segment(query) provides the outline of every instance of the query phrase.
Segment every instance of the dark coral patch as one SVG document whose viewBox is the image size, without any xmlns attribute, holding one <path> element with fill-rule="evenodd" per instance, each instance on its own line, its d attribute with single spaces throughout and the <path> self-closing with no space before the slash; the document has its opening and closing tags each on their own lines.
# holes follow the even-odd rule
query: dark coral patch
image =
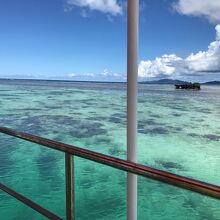
<svg viewBox="0 0 220 220">
<path fill-rule="evenodd" d="M 142 104 L 140 103 L 146 103 L 148 101 L 144 99 L 138 99 L 138 103 Z"/>
<path fill-rule="evenodd" d="M 41 111 L 43 109 L 39 108 L 26 108 L 22 110 L 26 111 Z"/>
<path fill-rule="evenodd" d="M 67 92 L 61 91 L 52 91 L 47 94 L 51 97 L 52 96 L 60 96 L 65 94 L 69 94 Z"/>
<path fill-rule="evenodd" d="M 157 127 L 155 128 L 149 129 L 151 128 L 143 129 L 139 129 L 138 132 L 144 134 L 158 135 L 162 135 L 169 134 L 169 131 L 165 128 L 161 127 Z"/>
<path fill-rule="evenodd" d="M 90 117 L 86 118 L 86 120 L 95 121 L 104 121 L 108 119 L 106 117 L 98 116 L 92 116 L 94 117 Z"/>
<path fill-rule="evenodd" d="M 102 143 L 107 144 L 111 144 L 111 142 L 112 142 L 110 138 L 105 136 L 101 136 L 97 137 L 95 141 L 97 142 L 95 143 L 99 143 L 104 144 Z"/>
<path fill-rule="evenodd" d="M 206 134 L 208 135 L 204 135 L 203 137 L 209 140 L 214 141 L 219 141 L 220 140 L 220 136 L 211 134 Z"/>
<path fill-rule="evenodd" d="M 163 168 L 168 169 L 175 169 L 183 171 L 186 169 L 180 164 L 175 162 L 173 162 L 161 160 L 155 160 L 155 162 L 163 167 Z"/>
<path fill-rule="evenodd" d="M 89 105 L 93 104 L 97 102 L 97 100 L 93 99 L 83 99 L 79 101 L 81 102 L 80 103 L 86 104 Z"/>
<path fill-rule="evenodd" d="M 138 124 L 142 125 L 151 126 L 165 126 L 165 124 L 160 122 L 158 122 L 154 119 L 150 118 L 148 119 L 139 121 Z"/>
<path fill-rule="evenodd" d="M 109 122 L 118 124 L 122 122 L 123 121 L 119 118 L 115 117 L 110 117 L 109 120 Z"/>
<path fill-rule="evenodd" d="M 46 132 L 46 128 L 43 125 L 41 121 L 41 118 L 36 116 L 28 116 L 30 117 L 23 118 L 17 127 L 19 127 L 19 130 L 37 135 L 41 134 L 45 132 Z"/>
<path fill-rule="evenodd" d="M 181 117 L 181 114 L 177 113 L 174 113 L 173 116 L 176 117 Z"/>
<path fill-rule="evenodd" d="M 62 103 L 66 105 L 67 105 L 74 103 L 70 100 L 63 100 Z"/>
<path fill-rule="evenodd" d="M 189 133 L 186 135 L 192 137 L 196 138 L 200 137 L 200 135 L 196 133 Z"/>
<path fill-rule="evenodd" d="M 11 160 L 11 156 L 14 151 L 15 151 L 18 144 L 18 140 L 14 139 L 4 135 L 1 135 L 0 138 L 0 164 L 1 162 L 0 169 L 0 176 L 3 177 L 6 175 L 10 175 L 10 173 L 13 169 L 13 163 Z"/>
<path fill-rule="evenodd" d="M 72 126 L 76 125 L 81 121 L 78 119 L 73 117 L 60 115 L 44 115 L 42 119 L 43 120 L 44 120 L 46 124 L 56 124 L 66 126 Z"/>
<path fill-rule="evenodd" d="M 182 127 L 172 126 L 170 126 L 170 125 L 166 127 L 169 129 L 174 133 L 176 133 L 181 131 L 184 129 Z"/>
<path fill-rule="evenodd" d="M 138 129 L 140 130 L 145 128 L 145 124 L 141 123 L 138 123 Z"/>
<path fill-rule="evenodd" d="M 220 136 L 212 134 L 201 135 L 196 133 L 190 133 L 186 135 L 188 135 L 188 136 L 196 138 L 204 138 L 210 141 L 220 141 Z"/>
<path fill-rule="evenodd" d="M 127 153 L 123 150 L 118 149 L 115 145 L 114 147 L 113 147 L 108 150 L 108 154 L 115 156 L 125 155 Z"/>
<path fill-rule="evenodd" d="M 184 112 L 189 111 L 189 109 L 182 106 L 171 106 L 169 107 L 176 110 L 183 111 Z"/>
<path fill-rule="evenodd" d="M 107 135 L 107 130 L 103 128 L 103 124 L 98 122 L 92 123 L 88 121 L 80 121 L 77 125 L 77 126 L 72 128 L 72 130 L 68 133 L 72 136 L 78 138 L 87 138 L 92 137 L 98 135 Z"/>
<path fill-rule="evenodd" d="M 121 119 L 125 118 L 124 119 L 127 117 L 126 114 L 122 113 L 114 113 L 116 114 L 112 114 L 111 117 L 123 118 Z"/>
<path fill-rule="evenodd" d="M 63 156 L 56 152 L 47 152 L 46 150 L 42 150 L 42 151 L 38 158 L 37 156 L 36 163 L 36 164 L 38 168 L 40 178 L 44 181 L 46 181 L 50 182 L 50 185 L 55 188 L 57 189 L 62 181 L 60 177 L 58 171 L 57 173 L 59 162 L 62 157 Z M 58 180 L 60 181 L 57 181 Z"/>
<path fill-rule="evenodd" d="M 150 114 L 151 117 L 156 118 L 162 118 L 162 116 L 158 114 Z"/>
</svg>

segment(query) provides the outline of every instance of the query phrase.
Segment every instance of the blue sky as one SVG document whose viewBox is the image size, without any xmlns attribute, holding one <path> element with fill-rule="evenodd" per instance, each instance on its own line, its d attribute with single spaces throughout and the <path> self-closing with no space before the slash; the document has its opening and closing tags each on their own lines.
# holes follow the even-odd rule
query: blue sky
<svg viewBox="0 0 220 220">
<path fill-rule="evenodd" d="M 92 80 L 123 81 L 126 77 L 126 1 L 114 0 L 20 0 L 0 0 L 0 78 L 30 78 L 53 79 Z M 220 1 L 196 0 L 141 0 L 140 5 L 140 36 L 139 59 L 139 74 L 140 80 L 149 80 L 161 78 L 176 78 L 202 81 L 220 79 L 220 49 L 218 32 L 220 37 L 220 26 L 217 26 L 220 21 Z M 213 42 L 211 49 L 207 47 Z"/>
</svg>

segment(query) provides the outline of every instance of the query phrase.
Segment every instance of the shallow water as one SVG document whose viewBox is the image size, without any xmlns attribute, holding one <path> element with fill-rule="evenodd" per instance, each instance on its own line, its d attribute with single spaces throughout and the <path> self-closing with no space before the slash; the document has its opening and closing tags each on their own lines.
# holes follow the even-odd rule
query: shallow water
<svg viewBox="0 0 220 220">
<path fill-rule="evenodd" d="M 0 81 L 0 125 L 92 150 L 121 158 L 126 158 L 126 93 L 124 84 L 107 84 L 34 81 Z M 210 86 L 202 86 L 202 91 L 175 91 L 172 85 L 139 85 L 138 118 L 138 162 L 150 166 L 178 174 L 215 184 L 220 185 L 220 87 Z M 0 134 L 0 181 L 49 209 L 65 219 L 65 198 L 64 155 L 65 154 Z M 75 157 L 76 219 L 126 219 L 126 173 Z M 138 177 L 138 219 L 167 220 L 173 219 L 188 220 L 215 220 L 220 219 L 220 202 L 216 200 L 147 179 Z M 0 191 L 0 219 L 44 219 L 27 207 L 4 193 Z"/>
</svg>

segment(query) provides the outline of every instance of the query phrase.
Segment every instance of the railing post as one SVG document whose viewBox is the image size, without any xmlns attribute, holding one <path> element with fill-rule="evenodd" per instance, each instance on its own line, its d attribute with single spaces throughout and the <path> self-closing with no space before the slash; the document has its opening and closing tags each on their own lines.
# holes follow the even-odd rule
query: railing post
<svg viewBox="0 0 220 220">
<path fill-rule="evenodd" d="M 74 160 L 73 155 L 72 157 L 69 153 L 65 153 L 65 167 L 66 185 L 66 216 L 67 220 L 74 220 L 74 182 L 73 178 L 74 176 L 73 172 L 74 164 L 73 166 Z"/>
</svg>

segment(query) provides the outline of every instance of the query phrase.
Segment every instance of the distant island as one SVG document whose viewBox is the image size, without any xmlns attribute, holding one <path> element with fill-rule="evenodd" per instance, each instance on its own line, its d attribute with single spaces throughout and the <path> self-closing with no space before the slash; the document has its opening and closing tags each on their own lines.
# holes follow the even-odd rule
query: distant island
<svg viewBox="0 0 220 220">
<path fill-rule="evenodd" d="M 178 80 L 168 79 L 159 79 L 161 80 L 147 81 L 143 81 L 139 83 L 142 84 L 173 84 L 171 85 L 180 84 L 185 84 L 190 82 Z"/>
<path fill-rule="evenodd" d="M 220 81 L 211 81 L 203 83 L 205 85 L 220 85 Z"/>
<path fill-rule="evenodd" d="M 68 80 L 50 79 L 24 79 L 6 78 L 0 78 L 0 81 L 12 81 L 10 82 L 17 81 L 21 81 L 25 82 L 30 81 L 54 82 L 58 82 L 75 83 L 104 83 L 108 84 L 109 83 L 113 83 L 126 84 L 126 82 L 124 81 L 119 82 L 115 81 L 90 81 L 72 80 Z M 191 83 L 189 81 L 185 81 L 174 79 L 159 79 L 161 80 L 145 81 L 140 81 L 137 83 L 142 84 L 151 84 L 170 85 L 183 84 L 187 84 Z M 201 83 L 199 84 L 206 85 L 220 85 L 220 81 L 209 81 L 207 82 Z"/>
<path fill-rule="evenodd" d="M 169 84 L 173 85 L 180 84 L 188 84 L 191 82 L 178 80 L 168 79 L 159 79 L 161 80 L 147 81 L 143 81 L 139 83 L 142 84 L 161 84 L 159 85 L 164 84 Z M 210 81 L 208 82 L 202 83 L 200 84 L 207 85 L 220 85 L 220 81 Z"/>
</svg>

